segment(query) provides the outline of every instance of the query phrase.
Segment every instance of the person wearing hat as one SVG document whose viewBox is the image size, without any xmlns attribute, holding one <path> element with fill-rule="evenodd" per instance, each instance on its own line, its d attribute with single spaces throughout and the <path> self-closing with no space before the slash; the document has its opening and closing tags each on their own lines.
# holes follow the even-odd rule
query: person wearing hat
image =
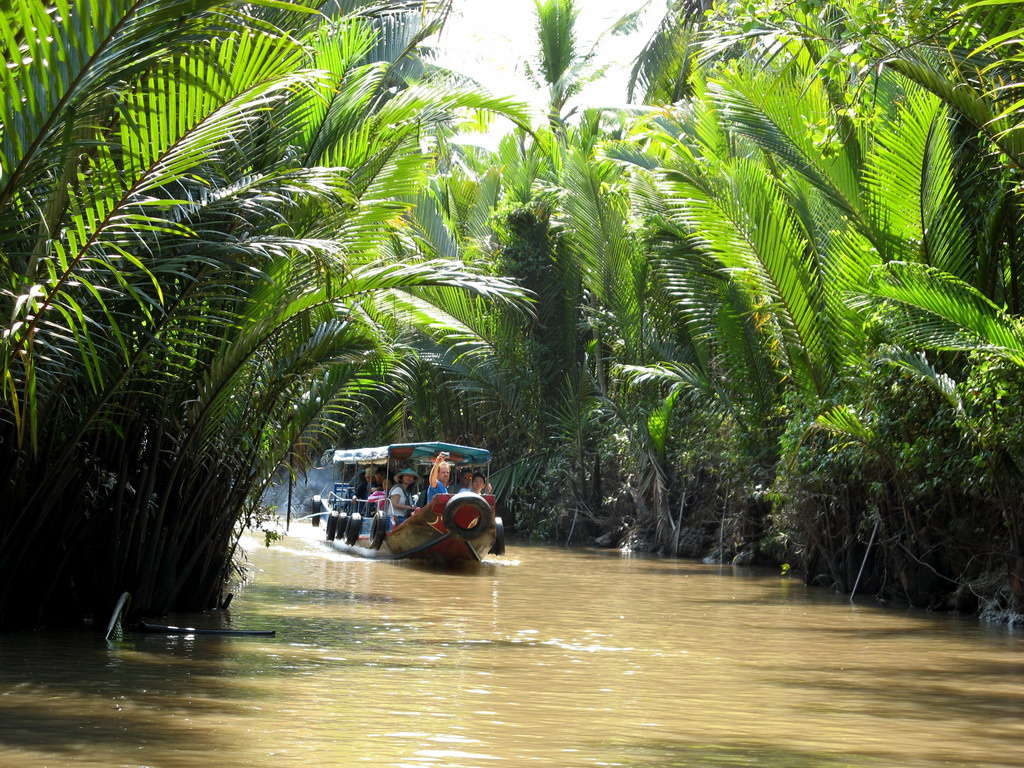
<svg viewBox="0 0 1024 768">
<path fill-rule="evenodd" d="M 395 483 L 390 490 L 388 514 L 401 519 L 406 518 L 416 510 L 415 503 L 416 495 L 413 486 L 419 476 L 412 468 L 406 468 L 395 474 Z"/>
</svg>

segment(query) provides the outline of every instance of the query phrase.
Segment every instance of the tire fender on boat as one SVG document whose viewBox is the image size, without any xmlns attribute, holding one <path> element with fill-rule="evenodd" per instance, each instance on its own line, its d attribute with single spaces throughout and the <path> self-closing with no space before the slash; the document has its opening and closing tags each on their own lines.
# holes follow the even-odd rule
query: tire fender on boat
<svg viewBox="0 0 1024 768">
<path fill-rule="evenodd" d="M 334 541 L 336 537 L 338 529 L 338 513 L 332 511 L 328 516 L 325 533 L 327 542 Z"/>
<path fill-rule="evenodd" d="M 490 531 L 494 524 L 494 516 L 489 504 L 482 496 L 474 493 L 459 493 L 451 497 L 446 504 L 443 514 L 443 520 L 445 527 L 449 532 L 466 540 L 474 540 Z"/>
<path fill-rule="evenodd" d="M 350 546 L 355 545 L 358 540 L 362 526 L 362 514 L 354 512 L 349 514 L 344 531 L 344 542 Z"/>
<path fill-rule="evenodd" d="M 489 554 L 500 555 L 505 555 L 505 541 L 503 523 L 501 517 L 495 517 L 495 539 L 493 544 L 488 551 Z"/>
<path fill-rule="evenodd" d="M 370 537 L 370 549 L 377 550 L 382 546 L 387 530 L 387 520 L 383 512 L 379 510 L 373 515 Z"/>
</svg>

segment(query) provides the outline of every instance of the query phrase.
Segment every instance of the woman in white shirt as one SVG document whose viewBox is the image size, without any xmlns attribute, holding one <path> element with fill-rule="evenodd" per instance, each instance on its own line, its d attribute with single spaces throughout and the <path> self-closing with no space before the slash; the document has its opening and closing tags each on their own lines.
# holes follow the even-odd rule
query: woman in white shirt
<svg viewBox="0 0 1024 768">
<path fill-rule="evenodd" d="M 388 514 L 403 520 L 415 511 L 416 493 L 412 486 L 420 476 L 413 470 L 407 467 L 395 475 L 396 484 L 389 490 L 389 497 Z"/>
</svg>

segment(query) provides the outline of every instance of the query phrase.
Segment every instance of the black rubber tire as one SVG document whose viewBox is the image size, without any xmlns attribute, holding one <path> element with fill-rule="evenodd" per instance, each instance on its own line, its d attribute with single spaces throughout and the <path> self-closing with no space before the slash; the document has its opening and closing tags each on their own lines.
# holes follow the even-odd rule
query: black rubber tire
<svg viewBox="0 0 1024 768">
<path fill-rule="evenodd" d="M 383 512 L 378 510 L 374 515 L 371 527 L 370 538 L 370 548 L 377 551 L 382 545 L 387 532 L 387 519 Z"/>
<path fill-rule="evenodd" d="M 326 540 L 329 542 L 335 540 L 337 531 L 338 515 L 332 512 L 328 517 L 326 527 Z"/>
<path fill-rule="evenodd" d="M 355 545 L 359 538 L 362 526 L 362 515 L 358 513 L 350 513 L 347 517 L 347 521 L 344 534 L 345 539 L 345 543 L 351 546 Z"/>
<path fill-rule="evenodd" d="M 313 495 L 311 502 L 311 523 L 313 527 L 319 527 L 321 522 L 321 516 L 322 508 L 321 497 L 318 495 Z"/>
<path fill-rule="evenodd" d="M 502 519 L 499 517 L 495 517 L 495 539 L 493 545 L 488 551 L 489 554 L 500 555 L 505 555 L 505 540 Z"/>
<path fill-rule="evenodd" d="M 450 533 L 468 541 L 474 540 L 490 531 L 494 524 L 494 515 L 488 502 L 480 495 L 473 493 L 460 493 L 452 496 L 446 504 L 443 514 L 443 520 L 445 527 Z M 458 523 L 459 511 L 469 506 L 478 513 L 471 524 L 466 528 Z"/>
</svg>

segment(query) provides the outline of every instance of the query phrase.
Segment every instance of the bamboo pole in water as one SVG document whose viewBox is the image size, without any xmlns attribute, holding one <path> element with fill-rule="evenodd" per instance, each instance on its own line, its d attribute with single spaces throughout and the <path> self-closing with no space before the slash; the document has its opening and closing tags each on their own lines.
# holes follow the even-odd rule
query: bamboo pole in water
<svg viewBox="0 0 1024 768">
<path fill-rule="evenodd" d="M 851 592 L 850 599 L 851 603 L 853 603 L 861 577 L 874 542 L 879 526 L 879 520 L 876 519 L 860 568 Z"/>
</svg>

